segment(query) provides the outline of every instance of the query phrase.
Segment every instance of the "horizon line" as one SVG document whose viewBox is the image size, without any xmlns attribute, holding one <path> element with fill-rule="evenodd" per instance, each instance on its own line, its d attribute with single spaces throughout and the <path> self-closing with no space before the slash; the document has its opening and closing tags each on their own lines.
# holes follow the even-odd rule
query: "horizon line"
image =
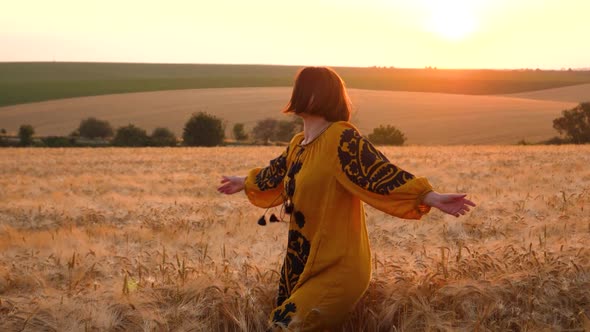
<svg viewBox="0 0 590 332">
<path fill-rule="evenodd" d="M 590 71 L 590 67 L 574 67 L 548 68 L 534 67 L 526 68 L 522 67 L 518 68 L 479 68 L 473 67 L 469 68 L 428 66 L 420 67 L 401 67 L 381 65 L 359 66 L 334 65 L 300 64 L 279 64 L 257 63 L 227 63 L 197 62 L 193 63 L 187 62 L 158 62 L 124 61 L 96 61 L 84 60 L 68 61 L 48 60 L 30 61 L 26 60 L 20 61 L 0 61 L 0 64 L 15 63 L 53 63 L 108 64 L 142 64 L 165 65 L 219 65 L 252 66 L 265 66 L 290 67 L 326 66 L 336 68 L 363 68 L 386 69 L 419 70 L 486 70 L 509 71 L 533 71 L 537 70 L 544 71 L 573 71 Z"/>
</svg>

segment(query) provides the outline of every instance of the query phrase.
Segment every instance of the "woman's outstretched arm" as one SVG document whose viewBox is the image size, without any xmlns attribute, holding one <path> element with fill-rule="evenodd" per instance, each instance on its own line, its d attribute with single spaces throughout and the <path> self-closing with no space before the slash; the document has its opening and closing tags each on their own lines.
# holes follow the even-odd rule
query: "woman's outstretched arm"
<svg viewBox="0 0 590 332">
<path fill-rule="evenodd" d="M 244 190 L 250 202 L 254 205 L 259 207 L 266 208 L 279 205 L 284 202 L 283 195 L 284 188 L 283 182 L 287 169 L 287 159 L 290 151 L 288 147 L 280 156 L 270 161 L 267 167 L 261 168 L 255 168 L 249 171 L 247 176 L 222 176 L 221 183 L 217 190 L 221 193 L 229 195 Z"/>
<path fill-rule="evenodd" d="M 462 215 L 469 211 L 469 206 L 476 206 L 473 202 L 467 199 L 465 194 L 436 193 L 427 179 L 423 177 L 417 177 L 392 163 L 351 125 L 347 125 L 342 128 L 339 139 L 339 143 L 335 150 L 335 174 L 343 188 L 372 206 L 389 214 L 406 219 L 419 219 L 434 207 L 446 213 L 456 216 Z"/>
</svg>

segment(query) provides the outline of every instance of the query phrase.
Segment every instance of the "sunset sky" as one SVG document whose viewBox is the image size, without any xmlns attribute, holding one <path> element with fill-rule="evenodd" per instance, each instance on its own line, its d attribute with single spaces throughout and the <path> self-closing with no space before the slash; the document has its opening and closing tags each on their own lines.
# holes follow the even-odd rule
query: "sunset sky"
<svg viewBox="0 0 590 332">
<path fill-rule="evenodd" d="M 185 0 L 101 0 L 51 0 L 3 1 L 0 12 L 0 61 L 73 61 L 272 64 L 352 66 L 374 66 L 460 68 L 569 68 L 590 67 L 590 47 L 589 0 L 327 0 L 319 1 L 305 0 L 291 1 L 281 0 L 217 1 Z"/>
</svg>

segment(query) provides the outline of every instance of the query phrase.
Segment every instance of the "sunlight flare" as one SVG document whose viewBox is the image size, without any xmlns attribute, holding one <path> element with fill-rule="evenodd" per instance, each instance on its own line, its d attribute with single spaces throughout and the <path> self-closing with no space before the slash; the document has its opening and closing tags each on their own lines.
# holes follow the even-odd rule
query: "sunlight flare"
<svg viewBox="0 0 590 332">
<path fill-rule="evenodd" d="M 469 37 L 476 32 L 478 25 L 478 19 L 477 14 L 472 2 L 463 0 L 443 1 L 429 1 L 428 10 L 429 14 L 425 21 L 426 30 L 439 36 L 444 39 L 452 41 L 459 41 Z"/>
</svg>

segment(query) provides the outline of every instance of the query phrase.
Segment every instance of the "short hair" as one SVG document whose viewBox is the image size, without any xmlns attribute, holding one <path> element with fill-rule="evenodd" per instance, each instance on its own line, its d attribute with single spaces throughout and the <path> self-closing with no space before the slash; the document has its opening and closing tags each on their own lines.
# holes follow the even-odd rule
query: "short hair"
<svg viewBox="0 0 590 332">
<path fill-rule="evenodd" d="M 344 81 L 341 78 L 333 69 L 326 67 L 305 67 L 298 72 L 296 76 L 291 98 L 289 102 L 283 111 L 284 113 L 305 114 L 320 116 L 326 120 L 331 122 L 340 121 L 349 121 L 351 112 L 351 103 L 345 87 Z"/>
</svg>

